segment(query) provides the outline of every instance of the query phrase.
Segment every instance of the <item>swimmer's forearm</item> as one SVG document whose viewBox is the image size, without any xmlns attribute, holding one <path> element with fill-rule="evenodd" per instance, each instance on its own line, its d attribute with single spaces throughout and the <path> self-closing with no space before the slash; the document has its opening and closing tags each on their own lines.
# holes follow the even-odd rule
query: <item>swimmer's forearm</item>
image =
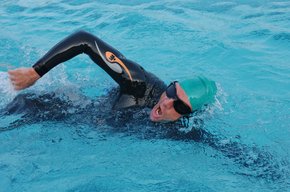
<svg viewBox="0 0 290 192">
<path fill-rule="evenodd" d="M 89 55 L 90 56 L 96 53 L 92 53 L 92 51 L 94 44 L 94 39 L 95 37 L 88 33 L 83 31 L 79 31 L 67 37 L 57 44 L 50 50 L 38 61 L 33 65 L 34 70 L 38 73 L 39 76 L 43 76 L 45 74 L 54 67 L 61 63 L 66 61 L 80 54 L 85 53 Z"/>
</svg>

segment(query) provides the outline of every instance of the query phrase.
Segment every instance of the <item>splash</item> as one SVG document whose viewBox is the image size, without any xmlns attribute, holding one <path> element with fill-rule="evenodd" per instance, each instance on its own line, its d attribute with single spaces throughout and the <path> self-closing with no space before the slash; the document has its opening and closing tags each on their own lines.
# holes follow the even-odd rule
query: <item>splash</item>
<svg viewBox="0 0 290 192">
<path fill-rule="evenodd" d="M 0 107 L 4 106 L 5 105 L 11 101 L 17 95 L 17 91 L 14 90 L 13 86 L 10 81 L 7 72 L 0 72 Z"/>
<path fill-rule="evenodd" d="M 203 106 L 202 109 L 199 110 L 192 113 L 189 118 L 184 118 L 183 117 L 182 122 L 184 126 L 181 126 L 178 130 L 184 133 L 192 132 L 193 130 L 202 129 L 206 128 L 203 126 L 204 122 L 204 120 L 209 119 L 210 119 L 215 116 L 218 112 L 220 112 L 224 111 L 223 104 L 228 102 L 227 101 L 226 98 L 227 98 L 227 94 L 226 93 L 222 88 L 220 84 L 217 84 L 217 94 L 216 94 L 214 103 L 211 103 L 213 104 Z"/>
</svg>

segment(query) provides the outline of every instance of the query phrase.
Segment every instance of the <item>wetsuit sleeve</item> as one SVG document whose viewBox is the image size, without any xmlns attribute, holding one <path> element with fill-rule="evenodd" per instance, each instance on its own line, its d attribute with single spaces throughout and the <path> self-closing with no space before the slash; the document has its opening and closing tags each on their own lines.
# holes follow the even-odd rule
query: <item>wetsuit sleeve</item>
<svg viewBox="0 0 290 192">
<path fill-rule="evenodd" d="M 134 62 L 129 60 L 123 56 L 120 52 L 97 37 L 87 32 L 83 31 L 79 31 L 64 39 L 57 44 L 38 61 L 32 66 L 41 77 L 54 67 L 61 63 L 66 61 L 80 54 L 84 53 L 88 55 L 92 60 L 104 70 L 120 85 L 121 91 L 123 93 L 136 96 L 137 97 L 142 97 L 146 89 L 145 80 L 146 72 L 141 66 Z"/>
</svg>

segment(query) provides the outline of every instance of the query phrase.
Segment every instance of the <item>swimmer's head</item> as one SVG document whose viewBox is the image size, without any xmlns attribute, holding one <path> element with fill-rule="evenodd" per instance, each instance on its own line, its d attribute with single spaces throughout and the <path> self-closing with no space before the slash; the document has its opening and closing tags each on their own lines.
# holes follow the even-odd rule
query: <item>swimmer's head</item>
<svg viewBox="0 0 290 192">
<path fill-rule="evenodd" d="M 192 112 L 202 108 L 203 105 L 208 104 L 214 101 L 214 97 L 216 93 L 216 86 L 214 82 L 209 80 L 205 77 L 197 76 L 197 77 L 179 82 L 175 81 L 168 86 L 166 90 L 161 96 L 159 102 L 155 105 L 150 114 L 150 119 L 153 121 L 174 121 L 178 119 L 183 116 L 188 115 Z"/>
</svg>

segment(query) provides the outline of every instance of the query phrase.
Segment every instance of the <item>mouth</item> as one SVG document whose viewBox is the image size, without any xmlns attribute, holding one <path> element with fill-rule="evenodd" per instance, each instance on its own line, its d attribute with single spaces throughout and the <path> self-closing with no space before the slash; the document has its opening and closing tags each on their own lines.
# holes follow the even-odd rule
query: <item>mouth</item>
<svg viewBox="0 0 290 192">
<path fill-rule="evenodd" d="M 153 108 L 150 115 L 152 121 L 155 121 L 159 119 L 162 115 L 162 111 L 160 107 L 161 106 L 157 106 Z"/>
<path fill-rule="evenodd" d="M 161 116 L 162 114 L 161 108 L 160 107 L 157 107 L 156 111 L 155 109 L 155 112 L 157 116 Z"/>
</svg>

